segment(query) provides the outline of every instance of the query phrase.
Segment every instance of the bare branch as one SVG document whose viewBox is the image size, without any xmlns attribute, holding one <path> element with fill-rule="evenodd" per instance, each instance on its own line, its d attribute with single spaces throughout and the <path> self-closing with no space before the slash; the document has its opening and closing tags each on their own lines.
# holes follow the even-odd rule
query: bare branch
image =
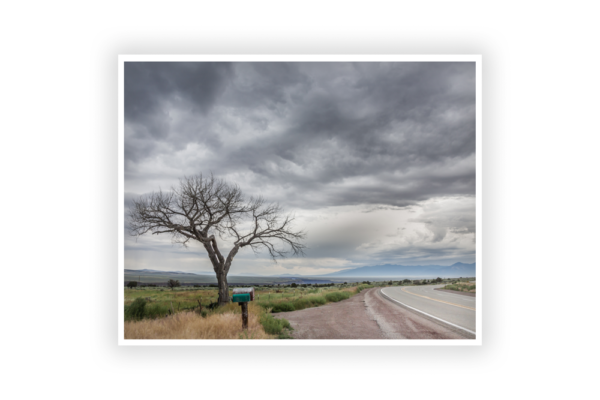
<svg viewBox="0 0 600 400">
<path fill-rule="evenodd" d="M 304 255 L 304 249 L 306 249 L 302 242 L 306 235 L 304 231 L 294 231 L 291 227 L 294 217 L 290 215 L 282 216 L 282 210 L 278 203 L 265 204 L 264 199 L 260 198 L 250 200 L 250 207 L 254 224 L 254 228 L 252 233 L 238 238 L 237 244 L 241 247 L 250 246 L 256 252 L 262 247 L 267 249 L 270 255 L 274 260 L 279 257 L 285 257 L 291 253 L 294 255 Z M 285 248 L 279 248 L 274 245 L 277 243 L 282 244 Z"/>
<path fill-rule="evenodd" d="M 129 229 L 131 235 L 139 236 L 148 233 L 159 235 L 170 234 L 173 242 L 187 246 L 190 240 L 202 243 L 212 263 L 219 282 L 220 301 L 227 301 L 226 288 L 226 277 L 234 257 L 241 248 L 248 246 L 256 253 L 265 247 L 272 258 L 285 257 L 290 254 L 303 255 L 306 248 L 302 243 L 306 232 L 293 230 L 292 225 L 295 218 L 291 215 L 284 215 L 280 206 L 275 203 L 268 203 L 261 197 L 245 199 L 238 186 L 229 184 L 211 175 L 209 176 L 197 175 L 180 178 L 178 187 L 172 187 L 170 192 L 157 191 L 134 200 L 129 212 Z M 225 239 L 230 237 L 235 239 L 234 246 L 225 259 L 218 246 L 216 236 Z M 247 232 L 240 232 L 238 225 L 245 220 L 251 221 L 251 229 Z"/>
</svg>

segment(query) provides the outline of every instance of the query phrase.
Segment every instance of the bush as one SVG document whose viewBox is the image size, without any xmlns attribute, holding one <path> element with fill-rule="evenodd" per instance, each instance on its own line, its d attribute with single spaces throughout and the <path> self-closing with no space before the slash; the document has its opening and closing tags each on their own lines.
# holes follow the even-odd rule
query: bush
<svg viewBox="0 0 600 400">
<path fill-rule="evenodd" d="M 273 305 L 272 311 L 273 313 L 282 312 L 295 311 L 294 305 L 290 302 L 280 302 L 282 303 L 277 303 Z"/>
<path fill-rule="evenodd" d="M 309 300 L 304 298 L 300 298 L 293 301 L 292 303 L 295 310 L 299 310 L 311 307 L 310 301 Z"/>
<path fill-rule="evenodd" d="M 337 292 L 327 293 L 325 296 L 326 299 L 331 302 L 336 302 L 347 299 L 352 295 L 348 292 L 343 291 L 339 291 Z"/>
<path fill-rule="evenodd" d="M 317 305 L 323 305 L 327 302 L 326 301 L 325 297 L 321 296 L 313 296 L 315 297 L 310 297 L 309 300 L 312 304 Z"/>
<path fill-rule="evenodd" d="M 289 335 L 281 335 L 284 333 L 284 329 L 293 330 L 288 320 L 275 318 L 269 314 L 263 314 L 260 319 L 260 322 L 264 329 L 266 333 L 274 335 L 280 335 L 280 338 L 289 338 Z"/>
<path fill-rule="evenodd" d="M 371 285 L 362 285 L 362 284 L 357 286 L 357 293 L 359 293 L 363 290 L 366 289 L 374 287 Z"/>
<path fill-rule="evenodd" d="M 144 318 L 158 318 L 163 317 L 167 314 L 169 313 L 168 308 L 166 305 L 153 304 L 147 304 L 145 308 Z"/>
<path fill-rule="evenodd" d="M 131 281 L 127 283 L 127 287 L 131 288 L 136 287 L 137 287 L 138 283 L 137 281 Z"/>
<path fill-rule="evenodd" d="M 146 300 L 140 297 L 136 299 L 131 305 L 125 307 L 125 320 L 140 320 L 145 317 L 145 312 Z"/>
</svg>

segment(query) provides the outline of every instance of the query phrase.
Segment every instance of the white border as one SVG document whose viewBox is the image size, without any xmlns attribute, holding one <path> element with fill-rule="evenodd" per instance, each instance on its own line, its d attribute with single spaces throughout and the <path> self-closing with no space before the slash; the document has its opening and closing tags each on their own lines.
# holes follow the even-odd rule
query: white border
<svg viewBox="0 0 600 400">
<path fill-rule="evenodd" d="M 413 346 L 417 345 L 450 346 L 460 345 L 471 346 L 482 346 L 483 327 L 482 322 L 482 298 L 483 288 L 482 265 L 482 158 L 482 55 L 477 55 L 118 55 L 118 161 L 118 260 L 117 277 L 119 298 L 118 305 L 118 342 L 120 346 L 190 345 L 195 346 L 359 346 Z M 460 340 L 441 340 L 437 339 L 425 340 L 388 339 L 376 340 L 201 340 L 124 340 L 124 273 L 124 109 L 124 65 L 125 61 L 196 61 L 281 62 L 285 61 L 322 62 L 349 62 L 353 61 L 364 62 L 389 61 L 404 62 L 456 62 L 476 62 L 476 274 L 478 294 L 476 298 L 476 339 Z"/>
</svg>

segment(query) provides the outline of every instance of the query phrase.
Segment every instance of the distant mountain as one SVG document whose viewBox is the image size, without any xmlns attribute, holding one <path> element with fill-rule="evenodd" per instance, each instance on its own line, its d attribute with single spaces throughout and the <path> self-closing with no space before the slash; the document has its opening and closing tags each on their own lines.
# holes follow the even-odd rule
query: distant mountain
<svg viewBox="0 0 600 400">
<path fill-rule="evenodd" d="M 450 266 L 429 265 L 425 266 L 413 266 L 393 265 L 389 264 L 374 266 L 368 266 L 345 270 L 323 275 L 320 277 L 357 277 L 374 278 L 378 277 L 389 278 L 396 277 L 411 278 L 446 277 L 450 278 L 455 277 L 474 277 L 476 272 L 476 263 L 468 264 L 458 262 Z"/>
<path fill-rule="evenodd" d="M 129 274 L 133 275 L 137 274 L 144 275 L 164 275 L 166 274 L 175 275 L 196 276 L 200 274 L 178 271 L 161 271 L 149 269 L 134 270 L 132 269 L 125 269 L 125 274 Z"/>
<path fill-rule="evenodd" d="M 259 277 L 263 275 L 252 273 L 243 272 L 241 273 L 232 273 L 229 275 L 234 276 L 254 276 Z M 211 273 L 214 274 L 214 273 L 215 272 Z"/>
</svg>

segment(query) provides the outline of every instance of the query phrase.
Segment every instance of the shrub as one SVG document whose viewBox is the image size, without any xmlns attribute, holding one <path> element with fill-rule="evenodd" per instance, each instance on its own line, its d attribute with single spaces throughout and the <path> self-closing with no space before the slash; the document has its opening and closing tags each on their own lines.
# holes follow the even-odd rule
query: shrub
<svg viewBox="0 0 600 400">
<path fill-rule="evenodd" d="M 127 287 L 131 288 L 136 287 L 137 287 L 138 283 L 137 281 L 131 281 L 127 283 Z"/>
<path fill-rule="evenodd" d="M 277 303 L 273 305 L 272 311 L 273 313 L 282 312 L 295 311 L 294 305 L 290 302 L 280 302 L 282 303 Z"/>
<path fill-rule="evenodd" d="M 352 295 L 348 292 L 343 291 L 340 291 L 336 292 L 327 293 L 325 297 L 328 301 L 335 302 L 336 302 L 347 299 Z"/>
<path fill-rule="evenodd" d="M 321 296 L 313 296 L 309 298 L 310 302 L 314 304 L 315 305 L 323 305 L 327 302 L 326 301 L 325 297 Z"/>
<path fill-rule="evenodd" d="M 363 290 L 366 289 L 374 287 L 371 285 L 362 285 L 362 284 L 357 286 L 357 293 L 359 293 Z"/>
<path fill-rule="evenodd" d="M 156 304 L 147 304 L 145 308 L 144 318 L 155 318 L 164 317 L 169 312 L 167 306 L 158 304 L 154 303 Z"/>
<path fill-rule="evenodd" d="M 260 319 L 260 322 L 264 329 L 266 333 L 274 335 L 281 335 L 284 329 L 289 329 L 289 330 L 293 329 L 288 321 L 284 319 L 280 319 L 276 318 L 269 314 L 263 314 Z M 290 336 L 284 335 L 288 337 Z"/>
<path fill-rule="evenodd" d="M 300 298 L 302 299 L 297 299 L 292 302 L 293 306 L 295 310 L 299 310 L 311 307 L 310 301 L 304 298 Z"/>
<path fill-rule="evenodd" d="M 145 299 L 140 297 L 140 298 L 135 299 L 131 305 L 125 307 L 125 320 L 139 320 L 145 317 L 145 311 L 146 301 Z"/>
</svg>

